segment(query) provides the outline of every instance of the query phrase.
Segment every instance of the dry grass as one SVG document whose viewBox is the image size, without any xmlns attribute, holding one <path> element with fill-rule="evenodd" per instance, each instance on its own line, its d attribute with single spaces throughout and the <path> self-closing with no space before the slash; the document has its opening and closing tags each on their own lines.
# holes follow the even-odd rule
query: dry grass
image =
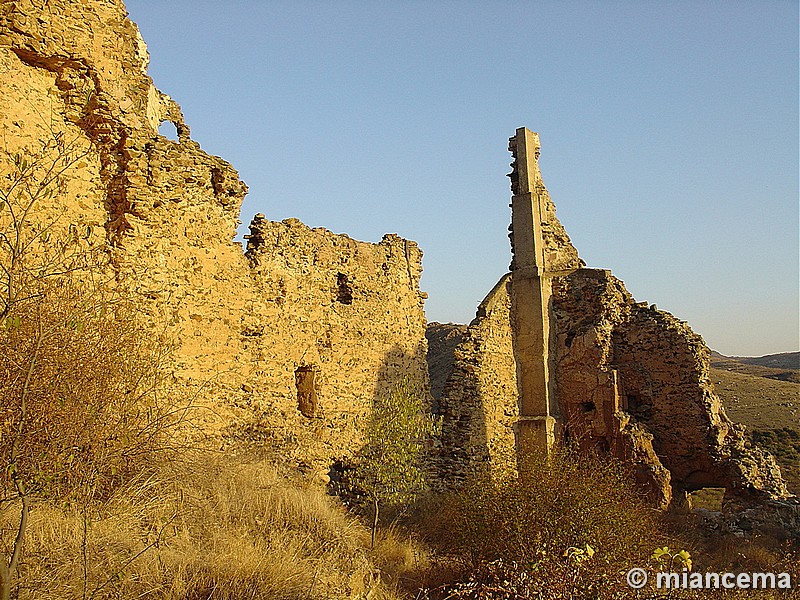
<svg viewBox="0 0 800 600">
<path fill-rule="evenodd" d="M 495 596 L 499 598 L 604 598 L 627 591 L 620 573 L 634 565 L 646 563 L 655 547 L 674 544 L 659 525 L 659 512 L 648 507 L 630 484 L 631 477 L 626 468 L 618 462 L 593 456 L 583 456 L 566 449 L 547 459 L 540 459 L 533 473 L 523 481 L 511 477 L 477 482 L 456 493 L 431 499 L 421 512 L 419 526 L 445 563 L 427 582 L 431 590 L 426 598 L 493 598 L 489 595 L 456 595 L 481 586 L 519 595 Z M 462 565 L 461 572 L 447 571 L 455 562 Z"/>
<path fill-rule="evenodd" d="M 797 572 L 797 560 L 782 550 L 733 538 L 715 542 L 713 557 L 703 540 L 666 539 L 656 513 L 646 508 L 620 480 L 626 473 L 617 465 L 590 458 L 544 471 L 541 480 L 469 490 L 455 497 L 437 497 L 414 522 L 426 545 L 393 526 L 380 531 L 374 549 L 369 549 L 369 531 L 320 488 L 279 474 L 270 462 L 205 457 L 172 465 L 130 482 L 103 504 L 88 512 L 79 506 L 36 505 L 31 517 L 18 593 L 19 600 L 126 599 L 200 600 L 267 599 L 271 600 L 384 599 L 416 598 L 419 587 L 438 587 L 444 593 L 457 589 L 439 584 L 462 581 L 507 582 L 545 597 L 612 597 L 606 593 L 626 593 L 621 573 L 632 565 L 648 566 L 649 555 L 657 545 L 689 548 L 701 568 Z M 589 561 L 577 562 L 564 551 L 590 543 L 598 551 Z M 13 525 L 14 513 L 6 513 L 0 526 Z M 682 520 L 677 529 L 684 530 L 692 524 Z M 504 563 L 489 563 L 500 556 Z M 748 597 L 729 593 L 725 597 Z"/>
<path fill-rule="evenodd" d="M 723 402 L 727 414 L 734 421 L 744 423 L 749 428 L 761 430 L 795 426 L 800 418 L 800 384 L 787 381 L 782 381 L 741 373 L 712 369 L 711 376 L 717 393 Z"/>
<path fill-rule="evenodd" d="M 231 464 L 230 460 L 204 458 L 141 478 L 118 491 L 109 501 L 89 513 L 77 507 L 57 507 L 42 503 L 32 512 L 18 592 L 20 599 L 61 600 L 82 598 L 109 599 L 217 600 L 234 599 L 314 600 L 350 598 L 397 600 L 393 583 L 414 569 L 419 552 L 396 532 L 384 532 L 374 550 L 369 550 L 369 534 L 365 527 L 345 514 L 345 510 L 321 489 L 281 477 L 269 463 Z M 13 514 L 3 515 L 6 526 Z"/>
<path fill-rule="evenodd" d="M 690 494 L 691 507 L 694 509 L 703 509 L 711 511 L 721 511 L 725 492 L 725 488 L 703 488 Z"/>
<path fill-rule="evenodd" d="M 394 585 L 398 589 L 413 592 L 416 597 L 416 591 L 425 584 L 432 561 L 431 549 L 415 535 L 410 535 L 401 528 L 392 525 L 378 531 L 374 548 L 371 553 L 372 560 L 380 569 L 386 581 Z"/>
</svg>

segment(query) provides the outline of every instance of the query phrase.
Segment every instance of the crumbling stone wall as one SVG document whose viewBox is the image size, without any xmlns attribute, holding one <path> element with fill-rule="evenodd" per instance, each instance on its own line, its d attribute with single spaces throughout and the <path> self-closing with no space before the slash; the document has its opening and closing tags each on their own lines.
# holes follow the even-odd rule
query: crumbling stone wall
<svg viewBox="0 0 800 600">
<path fill-rule="evenodd" d="M 554 315 L 556 324 L 555 381 L 564 436 L 585 450 L 606 452 L 634 463 L 637 480 L 657 506 L 666 507 L 671 501 L 671 474 L 662 464 L 653 446 L 653 435 L 627 414 L 627 398 L 622 390 L 619 370 L 614 360 L 613 335 L 629 319 L 634 300 L 621 282 L 607 270 L 593 269 L 578 269 L 567 275 L 554 278 L 552 282 Z M 662 354 L 655 361 L 665 360 Z"/>
<path fill-rule="evenodd" d="M 454 350 L 463 340 L 468 326 L 459 324 L 447 323 L 429 322 L 426 329 L 428 370 L 429 374 L 431 395 L 433 400 L 433 410 L 437 413 L 444 386 L 454 368 Z"/>
<path fill-rule="evenodd" d="M 245 312 L 242 334 L 243 344 L 252 357 L 253 374 L 249 399 L 257 417 L 249 433 L 302 441 L 300 448 L 314 447 L 314 455 L 326 457 L 346 457 L 361 444 L 359 433 L 377 395 L 387 395 L 398 382 L 406 379 L 427 401 L 428 385 L 423 304 L 426 294 L 419 292 L 422 253 L 415 243 L 390 234 L 377 244 L 359 242 L 321 228 L 310 229 L 295 218 L 275 223 L 257 214 L 251 225 L 246 254 L 256 283 L 256 291 Z M 315 401 L 313 409 L 302 411 L 298 394 L 298 372 L 313 373 Z M 299 446 L 293 442 L 286 446 L 291 453 Z"/>
<path fill-rule="evenodd" d="M 653 306 L 635 302 L 622 283 L 607 270 L 585 268 L 555 214 L 555 208 L 542 183 L 536 160 L 539 154 L 538 135 L 519 129 L 511 147 L 515 158 L 511 176 L 514 202 L 520 202 L 520 215 L 515 211 L 515 228 L 529 216 L 531 201 L 543 223 L 530 223 L 532 231 L 512 231 L 511 242 L 525 252 L 541 252 L 534 261 L 544 303 L 545 350 L 539 356 L 520 355 L 512 342 L 518 318 L 511 309 L 511 279 L 519 270 L 503 277 L 481 306 L 462 343 L 455 350 L 455 367 L 444 387 L 441 405 L 444 409 L 441 461 L 443 482 L 459 481 L 485 468 L 509 468 L 501 462 L 510 454 L 494 450 L 514 448 L 514 429 L 524 424 L 517 384 L 521 360 L 544 360 L 556 401 L 553 413 L 561 439 L 575 442 L 582 450 L 606 452 L 634 463 L 637 479 L 656 505 L 666 508 L 673 496 L 704 487 L 725 487 L 729 498 L 759 502 L 788 496 L 774 457 L 748 445 L 742 429 L 729 422 L 709 378 L 709 352 L 701 338 L 683 322 Z M 515 144 L 523 133 L 530 144 L 521 164 Z M 528 308 L 521 303 L 516 312 Z M 532 275 L 523 269 L 522 278 Z"/>
<path fill-rule="evenodd" d="M 634 463 L 638 482 L 656 505 L 665 508 L 674 496 L 705 487 L 725 487 L 729 496 L 750 500 L 786 497 L 788 493 L 773 457 L 748 443 L 741 428 L 729 421 L 709 379 L 709 352 L 699 336 L 684 323 L 667 313 L 634 301 L 621 282 L 607 270 L 583 269 L 553 279 L 553 304 L 557 334 L 553 350 L 561 436 L 574 441 L 585 450 L 606 452 Z M 449 486 L 485 468 L 513 469 L 514 425 L 518 412 L 514 357 L 511 339 L 509 273 L 483 302 L 465 337 L 455 351 L 455 367 L 446 384 L 440 401 L 443 412 L 441 478 Z"/>
<path fill-rule="evenodd" d="M 79 2 L 64 0 L 44 3 L 22 0 L 0 5 L 0 55 L 5 109 L 0 114 L 6 151 L 34 152 L 38 143 L 58 135 L 85 150 L 85 156 L 68 173 L 68 192 L 58 195 L 54 208 L 37 207 L 42 219 L 92 227 L 95 244 L 105 251 L 107 276 L 136 298 L 156 328 L 163 328 L 180 342 L 175 367 L 176 378 L 202 387 L 201 399 L 214 403 L 216 410 L 196 411 L 197 426 L 215 431 L 231 417 L 226 406 L 231 394 L 230 386 L 221 385 L 215 375 L 223 371 L 233 373 L 232 378 L 248 376 L 237 365 L 245 363 L 238 346 L 240 313 L 249 283 L 247 264 L 238 245 L 233 243 L 239 208 L 247 188 L 229 164 L 202 151 L 190 138 L 177 104 L 156 89 L 146 72 L 149 56 L 136 26 L 128 18 L 122 1 Z M 158 134 L 158 126 L 166 119 L 173 120 L 181 138 L 175 143 Z"/>
<path fill-rule="evenodd" d="M 540 201 L 537 208 L 540 212 L 540 221 L 542 250 L 541 257 L 547 270 L 551 272 L 566 271 L 582 267 L 586 264 L 579 256 L 564 227 L 556 215 L 556 207 L 544 184 L 538 164 L 540 149 L 538 134 L 532 133 L 532 141 L 536 146 L 530 150 L 534 155 L 530 157 L 517 156 L 516 138 L 509 139 L 509 150 L 513 155 L 512 172 L 507 175 L 510 179 L 512 195 L 517 195 L 526 191 L 534 191 Z M 514 224 L 509 227 L 509 237 L 512 255 L 516 255 Z M 519 237 L 530 237 L 534 231 L 524 231 L 515 232 Z M 513 272 L 515 267 L 513 259 L 510 268 Z"/>
<path fill-rule="evenodd" d="M 369 399 L 406 374 L 426 393 L 423 296 L 418 289 L 421 255 L 415 244 L 392 235 L 375 245 L 308 228 L 296 221 L 278 223 L 256 218 L 247 258 L 235 238 L 241 203 L 248 189 L 230 164 L 203 151 L 191 138 L 178 105 L 155 87 L 147 73 L 148 51 L 121 0 L 15 0 L 0 3 L 0 141 L 4 155 L 35 150 L 42 140 L 60 136 L 80 149 L 81 159 L 69 172 L 66 191 L 37 208 L 37 217 L 89 230 L 92 243 L 106 253 L 105 276 L 134 298 L 155 329 L 165 331 L 179 344 L 173 367 L 176 379 L 197 392 L 192 419 L 196 434 L 252 442 L 268 423 L 272 435 L 293 444 L 291 455 L 298 462 L 326 462 L 355 450 L 356 429 L 370 407 Z M 159 124 L 170 120 L 178 130 L 178 142 L 158 134 Z M 305 389 L 305 406 L 299 410 L 298 387 Z"/>
<path fill-rule="evenodd" d="M 729 499 L 764 501 L 789 495 L 774 457 L 757 447 L 751 446 L 744 433 L 744 427 L 734 424 L 727 416 L 710 378 L 710 352 L 700 336 L 684 322 L 646 302 L 631 305 L 631 316 L 613 334 L 614 363 L 621 376 L 626 411 L 654 436 L 653 446 L 665 467 L 670 471 L 676 490 L 691 491 L 706 487 L 725 487 Z"/>
<path fill-rule="evenodd" d="M 476 317 L 463 334 L 463 341 L 455 348 L 452 371 L 444 384 L 439 404 L 439 410 L 442 417 L 441 445 L 437 462 L 441 482 L 447 486 L 454 486 L 479 473 L 511 470 L 514 465 L 515 444 L 513 427 L 520 414 L 517 404 L 516 367 L 513 355 L 510 323 L 510 275 L 502 278 L 479 306 Z M 431 356 L 429 362 L 439 358 Z M 438 325 L 439 330 L 447 326 Z"/>
</svg>

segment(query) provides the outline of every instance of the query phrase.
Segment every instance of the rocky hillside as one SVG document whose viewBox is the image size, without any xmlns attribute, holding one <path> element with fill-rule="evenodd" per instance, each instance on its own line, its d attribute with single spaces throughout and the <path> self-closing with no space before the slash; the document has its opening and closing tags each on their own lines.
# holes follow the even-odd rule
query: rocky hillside
<svg viewBox="0 0 800 600">
<path fill-rule="evenodd" d="M 427 325 L 426 336 L 428 344 L 427 359 L 430 378 L 431 392 L 435 402 L 441 397 L 444 386 L 454 367 L 454 350 L 462 342 L 467 326 L 458 324 L 432 322 Z"/>
</svg>

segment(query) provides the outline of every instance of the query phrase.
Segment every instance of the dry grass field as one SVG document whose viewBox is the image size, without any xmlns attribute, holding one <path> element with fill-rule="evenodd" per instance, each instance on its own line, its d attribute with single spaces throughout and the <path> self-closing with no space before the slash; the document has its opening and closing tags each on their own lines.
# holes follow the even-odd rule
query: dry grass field
<svg viewBox="0 0 800 600">
<path fill-rule="evenodd" d="M 328 600 L 348 598 L 399 600 L 397 581 L 425 563 L 425 554 L 408 539 L 384 529 L 371 549 L 369 529 L 352 516 L 322 488 L 279 473 L 271 462 L 240 460 L 208 454 L 139 476 L 120 489 L 106 502 L 88 507 L 38 502 L 31 513 L 25 556 L 15 591 L 18 600 L 111 599 L 207 600 L 212 599 Z M 14 529 L 15 511 L 0 512 L 0 529 Z"/>
</svg>

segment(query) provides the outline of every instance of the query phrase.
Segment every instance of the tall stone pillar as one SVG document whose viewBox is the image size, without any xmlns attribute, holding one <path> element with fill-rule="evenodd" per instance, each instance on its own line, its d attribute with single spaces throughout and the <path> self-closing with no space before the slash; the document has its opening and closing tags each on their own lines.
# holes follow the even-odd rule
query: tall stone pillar
<svg viewBox="0 0 800 600">
<path fill-rule="evenodd" d="M 512 192 L 512 219 L 511 234 L 513 258 L 512 267 L 512 316 L 513 348 L 516 365 L 520 416 L 515 428 L 517 450 L 520 472 L 524 472 L 526 459 L 532 452 L 548 454 L 555 443 L 557 407 L 551 374 L 550 344 L 551 326 L 551 283 L 545 258 L 542 227 L 546 191 L 543 186 L 538 166 L 540 144 L 538 134 L 520 127 L 509 141 L 509 148 L 514 158 L 510 175 Z"/>
</svg>

